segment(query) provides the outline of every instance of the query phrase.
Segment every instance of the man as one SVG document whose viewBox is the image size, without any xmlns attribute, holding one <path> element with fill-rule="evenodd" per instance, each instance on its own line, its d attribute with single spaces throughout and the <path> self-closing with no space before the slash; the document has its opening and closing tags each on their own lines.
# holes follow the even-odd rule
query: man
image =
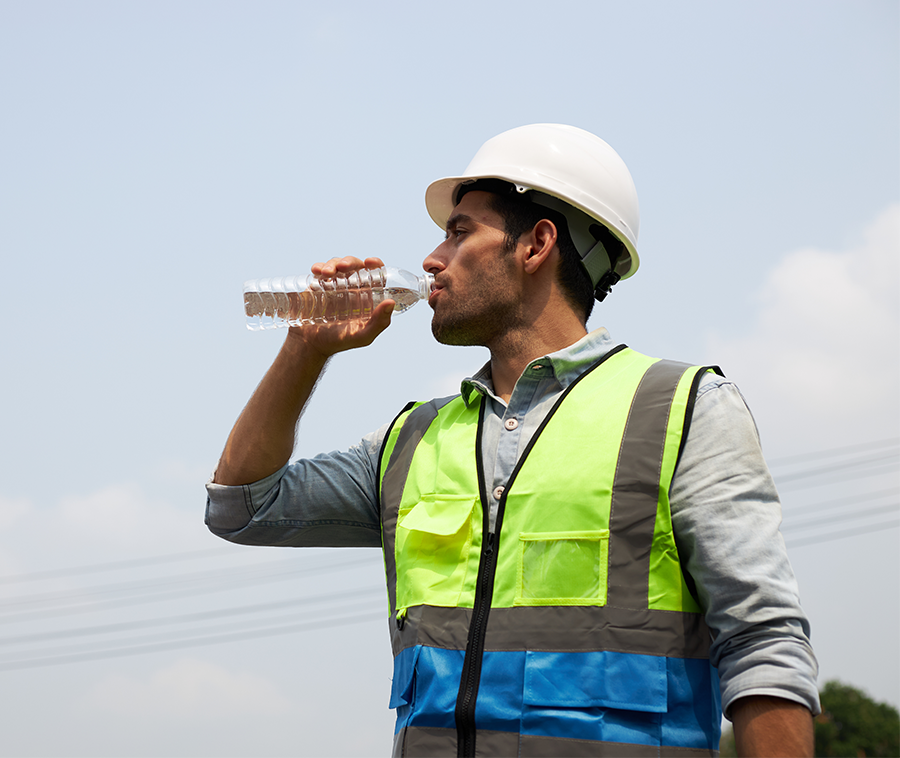
<svg viewBox="0 0 900 758">
<path fill-rule="evenodd" d="M 461 395 L 415 405 L 350 451 L 289 463 L 298 419 L 328 359 L 342 350 L 369 345 L 389 325 L 392 303 L 382 303 L 368 321 L 292 328 L 280 353 L 235 425 L 209 489 L 207 523 L 216 534 L 246 544 L 383 546 L 385 554 L 395 666 L 391 703 L 398 715 L 394 749 L 397 755 L 712 755 L 717 748 L 722 705 L 734 723 L 738 748 L 744 755 L 812 755 L 812 713 L 817 711 L 816 664 L 779 528 L 780 508 L 749 412 L 735 386 L 713 369 L 650 359 L 614 342 L 604 328 L 585 334 L 593 302 L 637 269 L 637 199 L 628 169 L 607 143 L 577 128 L 545 124 L 516 128 L 485 143 L 462 176 L 434 182 L 426 192 L 426 206 L 447 237 L 423 262 L 434 276 L 432 333 L 443 344 L 488 346 L 491 361 L 463 383 Z M 313 266 L 313 274 L 330 277 L 381 264 L 379 259 L 341 258 Z"/>
</svg>

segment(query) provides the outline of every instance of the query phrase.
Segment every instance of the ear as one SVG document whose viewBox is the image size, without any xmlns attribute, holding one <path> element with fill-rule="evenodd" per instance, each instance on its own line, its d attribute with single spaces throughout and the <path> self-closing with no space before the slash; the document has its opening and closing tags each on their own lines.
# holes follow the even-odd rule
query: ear
<svg viewBox="0 0 900 758">
<path fill-rule="evenodd" d="M 537 272 L 547 261 L 556 247 L 558 238 L 557 228 L 553 222 L 547 219 L 541 219 L 534 227 L 529 234 L 526 246 L 524 266 L 526 273 L 532 274 Z"/>
</svg>

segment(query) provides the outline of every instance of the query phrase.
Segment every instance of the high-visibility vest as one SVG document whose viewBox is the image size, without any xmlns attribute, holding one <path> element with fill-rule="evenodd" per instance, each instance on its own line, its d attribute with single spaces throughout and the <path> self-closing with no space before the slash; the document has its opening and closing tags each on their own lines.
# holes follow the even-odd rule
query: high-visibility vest
<svg viewBox="0 0 900 758">
<path fill-rule="evenodd" d="M 709 662 L 709 632 L 682 570 L 672 530 L 668 493 L 688 426 L 698 383 L 706 368 L 648 358 L 621 345 L 595 364 L 565 391 L 522 454 L 500 498 L 494 532 L 489 530 L 482 456 L 483 397 L 467 405 L 460 396 L 412 406 L 398 416 L 385 440 L 380 465 L 380 501 L 394 662 L 391 707 L 396 708 L 395 755 L 596 755 L 663 755 L 669 747 L 680 756 L 716 754 L 720 733 L 721 711 L 718 676 Z"/>
</svg>

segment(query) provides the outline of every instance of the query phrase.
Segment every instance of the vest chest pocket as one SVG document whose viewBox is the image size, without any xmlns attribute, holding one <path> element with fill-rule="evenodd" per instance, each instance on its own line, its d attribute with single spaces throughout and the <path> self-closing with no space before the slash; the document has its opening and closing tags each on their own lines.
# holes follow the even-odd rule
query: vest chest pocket
<svg viewBox="0 0 900 758">
<path fill-rule="evenodd" d="M 465 581 L 470 550 L 473 538 L 472 515 L 478 500 L 473 495 L 426 495 L 410 508 L 401 508 L 398 515 L 395 550 L 397 571 L 397 609 L 424 604 L 437 606 L 454 607 L 458 605 Z"/>
<path fill-rule="evenodd" d="M 519 554 L 515 606 L 539 605 L 583 605 L 602 606 L 606 604 L 607 592 L 609 530 L 539 533 L 520 533 L 519 538 Z"/>
</svg>

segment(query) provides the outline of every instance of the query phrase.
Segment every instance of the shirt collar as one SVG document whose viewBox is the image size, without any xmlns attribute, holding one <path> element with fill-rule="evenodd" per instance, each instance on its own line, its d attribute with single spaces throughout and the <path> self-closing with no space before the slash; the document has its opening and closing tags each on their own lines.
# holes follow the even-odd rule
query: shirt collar
<svg viewBox="0 0 900 758">
<path fill-rule="evenodd" d="M 522 375 L 530 373 L 546 377 L 551 373 L 563 390 L 567 389 L 583 372 L 586 367 L 600 359 L 615 346 L 609 332 L 601 326 L 564 349 L 539 357 L 529 363 Z M 490 360 L 478 372 L 462 381 L 461 386 L 462 397 L 467 406 L 472 402 L 475 393 L 484 394 L 496 398 L 492 384 Z"/>
</svg>

